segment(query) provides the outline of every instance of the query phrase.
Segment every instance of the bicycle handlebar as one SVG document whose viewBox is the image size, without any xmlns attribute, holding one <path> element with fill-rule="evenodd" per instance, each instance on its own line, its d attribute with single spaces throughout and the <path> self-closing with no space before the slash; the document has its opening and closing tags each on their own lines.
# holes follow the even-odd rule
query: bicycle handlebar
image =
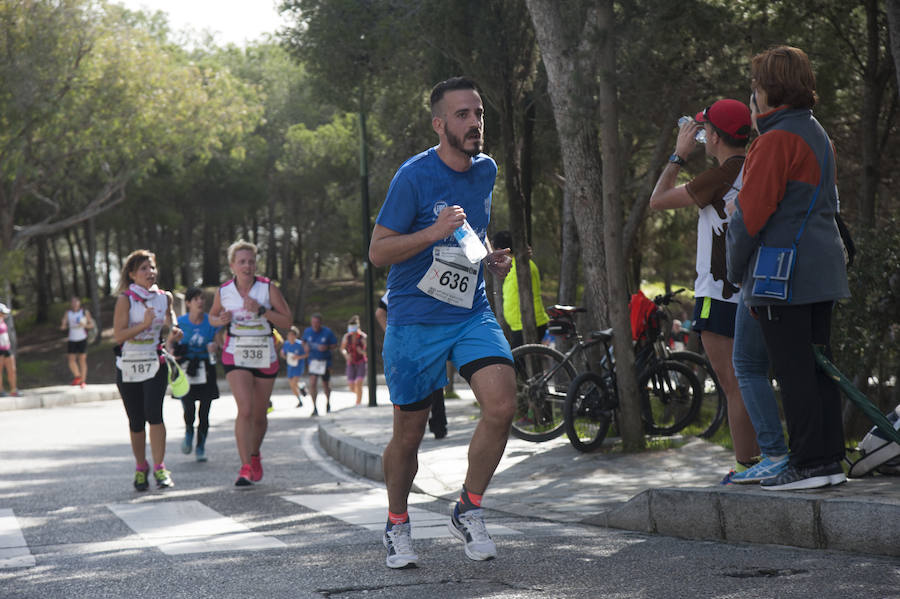
<svg viewBox="0 0 900 599">
<path fill-rule="evenodd" d="M 673 291 L 663 295 L 657 295 L 652 301 L 658 306 L 663 305 L 667 305 L 671 303 L 675 296 L 685 291 L 685 288 L 680 288 L 680 289 Z"/>
</svg>

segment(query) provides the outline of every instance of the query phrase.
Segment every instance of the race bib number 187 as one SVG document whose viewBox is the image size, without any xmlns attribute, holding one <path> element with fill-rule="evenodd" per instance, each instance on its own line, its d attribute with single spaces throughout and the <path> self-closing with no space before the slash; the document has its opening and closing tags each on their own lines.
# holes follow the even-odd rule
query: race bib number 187
<svg viewBox="0 0 900 599">
<path fill-rule="evenodd" d="M 141 382 L 153 378 L 159 370 L 160 365 L 158 356 L 154 348 L 151 348 L 147 351 L 123 351 L 121 358 L 121 363 L 122 381 L 126 383 Z"/>
</svg>

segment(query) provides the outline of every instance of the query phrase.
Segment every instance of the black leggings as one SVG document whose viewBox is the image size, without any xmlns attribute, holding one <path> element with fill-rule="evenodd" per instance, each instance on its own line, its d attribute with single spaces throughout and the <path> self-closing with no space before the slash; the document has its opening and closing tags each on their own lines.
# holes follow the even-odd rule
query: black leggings
<svg viewBox="0 0 900 599">
<path fill-rule="evenodd" d="M 130 431 L 137 433 L 145 430 L 145 423 L 153 424 L 161 424 L 163 420 L 163 402 L 167 385 L 168 370 L 165 364 L 161 364 L 158 372 L 154 377 L 145 381 L 130 383 L 122 382 L 121 370 L 117 368 L 116 383 L 123 401 L 128 418 Z"/>
<path fill-rule="evenodd" d="M 830 333 L 833 301 L 802 305 L 785 305 L 756 307 L 771 363 L 782 390 L 782 400 L 788 432 L 791 464 L 801 467 L 811 467 L 839 462 L 845 456 L 840 396 L 836 383 L 816 366 L 812 344 L 825 345 L 825 355 L 830 358 Z"/>
<path fill-rule="evenodd" d="M 184 420 L 186 430 L 193 430 L 195 415 L 195 402 L 199 401 L 199 420 L 197 430 L 198 437 L 202 439 L 206 438 L 209 427 L 209 413 L 213 399 L 197 400 L 186 397 L 181 400 L 184 411 Z"/>
</svg>

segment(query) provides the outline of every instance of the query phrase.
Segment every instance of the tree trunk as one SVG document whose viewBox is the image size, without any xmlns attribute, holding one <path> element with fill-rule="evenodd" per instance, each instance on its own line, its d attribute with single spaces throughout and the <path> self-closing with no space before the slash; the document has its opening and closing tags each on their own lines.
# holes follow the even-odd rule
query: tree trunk
<svg viewBox="0 0 900 599">
<path fill-rule="evenodd" d="M 883 87 L 879 85 L 879 64 L 880 38 L 877 20 L 878 0 L 866 0 L 867 28 L 866 59 L 863 76 L 863 94 L 861 110 L 862 174 L 863 179 L 861 183 L 859 219 L 860 230 L 871 230 L 875 225 L 877 192 L 880 175 L 880 156 L 878 150 L 878 121 L 880 110 L 880 99 L 883 93 Z"/>
<path fill-rule="evenodd" d="M 616 108 L 615 63 L 612 4 L 605 1 L 599 8 L 591 7 L 579 18 L 562 14 L 562 7 L 552 0 L 527 0 L 548 76 L 548 89 L 555 116 L 567 186 L 572 191 L 573 209 L 582 246 L 585 275 L 585 290 L 594 323 L 606 322 L 609 315 L 617 332 L 615 339 L 617 380 L 619 385 L 623 445 L 627 451 L 639 450 L 645 444 L 638 406 L 627 308 L 623 259 L 621 207 L 618 203 L 618 122 Z M 597 130 L 588 124 L 594 121 L 589 106 L 578 101 L 595 98 L 594 75 L 601 64 L 600 102 L 602 113 L 603 145 L 602 182 L 599 175 L 601 164 L 597 146 Z M 603 49 L 598 66 L 595 44 L 597 39 L 603 40 Z M 569 18 L 568 30 L 563 18 Z"/>
<path fill-rule="evenodd" d="M 81 297 L 80 288 L 78 281 L 78 263 L 75 245 L 72 240 L 72 231 L 68 228 L 65 232 L 65 237 L 69 250 L 70 258 L 72 269 L 72 276 L 71 276 L 73 295 Z"/>
<path fill-rule="evenodd" d="M 116 245 L 116 250 L 118 258 L 118 262 L 120 266 L 120 272 L 121 270 L 121 266 L 124 265 L 125 259 L 128 253 L 124 244 L 124 239 L 125 235 L 117 233 L 115 237 Z"/>
<path fill-rule="evenodd" d="M 525 99 L 526 104 L 523 121 L 520 155 L 521 191 L 524 204 L 527 243 L 532 246 L 532 193 L 533 187 L 532 160 L 534 145 L 534 132 L 536 120 L 536 104 L 532 93 L 529 93 Z"/>
<path fill-rule="evenodd" d="M 96 217 L 90 217 L 85 223 L 88 254 L 90 258 L 88 265 L 87 288 L 91 303 L 91 312 L 99 333 L 102 329 L 100 325 L 102 321 L 101 305 L 97 281 L 96 264 L 96 256 L 97 252 L 96 241 Z M 94 344 L 99 345 L 102 340 L 100 333 L 95 337 Z"/>
<path fill-rule="evenodd" d="M 529 250 L 527 235 L 526 204 L 522 191 L 520 165 L 515 136 L 515 108 L 510 89 L 506 85 L 502 101 L 501 120 L 501 140 L 506 160 L 504 171 L 504 180 L 509 206 L 510 230 L 513 242 L 523 338 L 525 343 L 539 343 L 535 321 L 533 293 L 531 280 Z"/>
<path fill-rule="evenodd" d="M 49 275 L 47 240 L 46 236 L 36 236 L 33 243 L 37 246 L 36 281 L 36 314 L 35 319 L 36 323 L 46 323 L 49 319 L 49 308 L 52 292 L 50 288 L 51 277 Z"/>
<path fill-rule="evenodd" d="M 900 0 L 887 0 L 886 7 L 889 29 L 889 47 L 894 63 L 894 67 L 898 90 L 900 90 Z"/>
<path fill-rule="evenodd" d="M 60 284 L 60 297 L 63 301 L 67 299 L 67 286 L 63 271 L 62 261 L 57 250 L 57 240 L 54 236 L 49 239 L 51 254 L 52 255 L 56 273 Z"/>
<path fill-rule="evenodd" d="M 202 276 L 202 282 L 204 286 L 213 286 L 219 284 L 218 251 L 216 242 L 215 229 L 213 224 L 208 217 L 203 220 L 202 234 L 203 236 L 203 253 Z"/>
<path fill-rule="evenodd" d="M 569 305 L 574 305 L 577 299 L 578 267 L 578 257 L 581 251 L 578 236 L 577 227 L 572 206 L 571 191 L 567 186 L 563 192 L 562 209 L 561 258 L 558 296 L 557 300 L 560 304 Z"/>
<path fill-rule="evenodd" d="M 194 227 L 195 219 L 190 215 L 186 215 L 181 224 L 180 228 L 181 244 L 181 254 L 182 258 L 179 262 L 179 277 L 183 286 L 186 288 L 194 285 L 194 279 L 192 269 L 192 260 L 194 248 L 193 240 L 194 236 Z"/>
<path fill-rule="evenodd" d="M 268 247 L 266 253 L 266 276 L 275 280 L 279 280 L 278 259 L 278 247 L 276 237 L 276 195 L 273 190 L 273 186 L 270 180 L 269 191 L 269 200 L 267 204 L 268 227 Z"/>
<path fill-rule="evenodd" d="M 600 123 L 601 148 L 603 159 L 603 202 L 604 224 L 603 231 L 609 291 L 609 309 L 612 325 L 616 332 L 613 340 L 616 359 L 616 374 L 620 403 L 620 423 L 624 451 L 638 451 L 645 447 L 640 401 L 637 386 L 628 305 L 628 293 L 626 283 L 623 231 L 623 211 L 620 199 L 621 175 L 619 164 L 619 141 L 617 101 L 614 0 L 604 0 L 600 6 L 598 18 L 599 31 L 601 35 L 599 94 L 601 118 Z"/>
<path fill-rule="evenodd" d="M 90 279 L 94 270 L 90 265 L 93 257 L 88 257 L 88 243 L 86 237 L 88 236 L 87 231 L 87 222 L 85 221 L 83 227 L 73 227 L 73 234 L 80 263 L 82 272 L 84 277 L 83 286 L 85 296 L 90 296 L 91 290 L 91 284 Z"/>
<path fill-rule="evenodd" d="M 566 185 L 569 191 L 581 246 L 585 280 L 584 293 L 590 308 L 591 327 L 608 321 L 605 248 L 599 234 L 602 230 L 602 185 L 599 174 L 601 166 L 591 101 L 595 93 L 591 83 L 596 67 L 593 45 L 596 38 L 596 10 L 590 9 L 583 20 L 563 13 L 564 6 L 552 0 L 527 0 L 548 78 L 548 90 L 554 114 L 563 162 Z M 563 18 L 569 19 L 568 32 Z"/>
<path fill-rule="evenodd" d="M 294 270 L 292 260 L 292 235 L 293 229 L 291 225 L 285 223 L 283 226 L 283 234 L 281 246 L 281 269 L 282 283 L 286 286 L 288 282 L 292 280 L 294 276 Z"/>
<path fill-rule="evenodd" d="M 104 290 L 104 295 L 108 297 L 112 293 L 111 270 L 112 270 L 110 253 L 111 249 L 111 227 L 107 226 L 104 232 L 104 259 L 105 267 Z M 98 322 L 98 328 L 100 326 Z"/>
</svg>

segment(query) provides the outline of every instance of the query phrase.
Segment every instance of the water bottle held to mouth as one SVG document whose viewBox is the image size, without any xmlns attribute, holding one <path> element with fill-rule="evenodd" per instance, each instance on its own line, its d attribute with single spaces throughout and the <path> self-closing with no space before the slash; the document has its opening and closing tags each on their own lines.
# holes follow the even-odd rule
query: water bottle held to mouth
<svg viewBox="0 0 900 599">
<path fill-rule="evenodd" d="M 486 248 L 467 221 L 464 221 L 464 223 L 454 231 L 453 235 L 459 245 L 463 250 L 467 258 L 471 263 L 476 264 L 486 257 L 487 253 Z"/>
<path fill-rule="evenodd" d="M 705 128 L 701 127 L 696 134 L 694 139 L 697 143 L 704 144 L 706 143 L 706 132 Z M 685 125 L 693 122 L 693 119 L 687 116 L 683 116 L 678 119 L 678 125 L 679 129 Z"/>
</svg>

